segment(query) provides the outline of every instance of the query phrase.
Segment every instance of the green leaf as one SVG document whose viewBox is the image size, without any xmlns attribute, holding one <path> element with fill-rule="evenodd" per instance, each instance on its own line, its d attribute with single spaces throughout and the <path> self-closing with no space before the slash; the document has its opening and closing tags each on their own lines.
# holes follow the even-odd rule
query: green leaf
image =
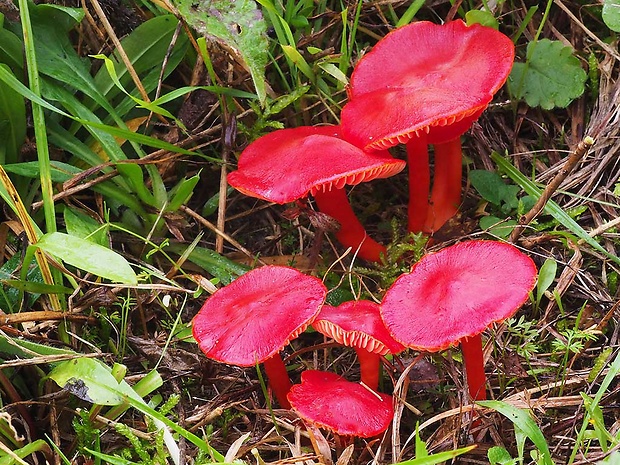
<svg viewBox="0 0 620 465">
<path fill-rule="evenodd" d="M 476 401 L 480 405 L 492 409 L 503 415 L 507 418 L 526 435 L 534 444 L 542 456 L 539 463 L 545 465 L 554 465 L 547 442 L 542 432 L 527 410 L 517 408 L 507 403 L 500 401 Z"/>
<path fill-rule="evenodd" d="M 432 465 L 439 464 L 463 454 L 464 454 L 476 448 L 476 445 L 466 447 L 449 451 L 442 452 L 435 454 L 410 460 L 404 461 L 392 465 Z"/>
<path fill-rule="evenodd" d="M 249 270 L 249 267 L 236 263 L 212 250 L 201 247 L 196 247 L 190 254 L 188 258 L 191 262 L 199 266 L 214 276 L 218 278 L 223 285 L 229 284 L 235 279 Z M 170 246 L 170 250 L 177 254 L 182 255 L 185 251 L 185 246 L 178 244 L 174 244 Z"/>
<path fill-rule="evenodd" d="M 19 37 L 13 33 L 5 29 L 0 28 L 0 63 L 4 63 L 10 67 L 12 71 L 16 73 L 23 72 L 23 44 Z"/>
<path fill-rule="evenodd" d="M 75 267 L 112 281 L 132 285 L 137 284 L 137 276 L 125 258 L 110 249 L 81 238 L 58 232 L 44 234 L 34 246 L 50 254 Z"/>
<path fill-rule="evenodd" d="M 520 187 L 506 184 L 503 178 L 495 172 L 484 170 L 472 170 L 469 174 L 470 181 L 472 185 L 484 199 L 499 207 L 504 202 L 509 209 L 516 209 L 518 205 L 517 193 L 521 190 Z"/>
<path fill-rule="evenodd" d="M 537 283 L 536 300 L 536 306 L 538 307 L 543 296 L 545 291 L 551 286 L 555 279 L 557 270 L 557 261 L 552 258 L 547 258 L 541 267 L 539 271 L 538 279 Z"/>
<path fill-rule="evenodd" d="M 487 452 L 487 456 L 491 465 L 514 465 L 516 462 L 516 460 L 512 458 L 506 449 L 499 446 L 495 446 L 490 448 Z"/>
<path fill-rule="evenodd" d="M 264 103 L 266 96 L 266 88 L 264 74 L 265 68 L 268 62 L 268 41 L 266 33 L 267 27 L 262 15 L 254 0 L 238 0 L 234 1 L 226 0 L 177 0 L 176 4 L 181 14 L 188 24 L 205 36 L 221 43 L 246 63 L 252 77 L 260 102 Z"/>
<path fill-rule="evenodd" d="M 64 211 L 64 219 L 67 232 L 69 235 L 79 237 L 100 245 L 104 247 L 108 245 L 108 224 L 102 225 L 93 218 L 89 216 L 85 213 L 77 209 L 67 207 Z"/>
<path fill-rule="evenodd" d="M 485 216 L 480 219 L 479 225 L 481 229 L 486 230 L 491 234 L 501 238 L 507 238 L 512 232 L 518 221 L 512 220 L 506 220 L 493 216 Z"/>
<path fill-rule="evenodd" d="M 142 400 L 125 381 L 118 382 L 112 373 L 111 369 L 96 359 L 83 357 L 60 363 L 50 372 L 49 377 L 61 387 L 81 399 L 96 405 L 119 405 L 125 402 L 127 396 L 138 400 Z"/>
<path fill-rule="evenodd" d="M 499 24 L 497 20 L 491 12 L 480 10 L 469 10 L 465 15 L 465 19 L 468 26 L 470 26 L 473 24 L 480 24 L 487 27 L 490 27 L 497 30 L 499 28 Z"/>
<path fill-rule="evenodd" d="M 602 18 L 604 23 L 612 30 L 616 32 L 620 32 L 620 0 L 605 0 L 603 5 L 602 14 Z"/>
<path fill-rule="evenodd" d="M 42 294 L 70 294 L 74 292 L 74 290 L 60 285 L 53 285 L 42 283 L 25 281 L 9 279 L 10 280 L 0 280 L 1 283 L 19 290 L 31 293 Z"/>
<path fill-rule="evenodd" d="M 538 106 L 548 110 L 557 107 L 565 107 L 574 99 L 582 95 L 584 91 L 584 85 L 587 79 L 587 74 L 581 66 L 580 61 L 573 54 L 573 50 L 559 41 L 552 41 L 548 39 L 543 39 L 536 42 L 530 42 L 527 47 L 527 59 L 525 63 L 515 63 L 508 79 L 508 89 L 515 98 L 524 99 L 531 107 Z"/>
<path fill-rule="evenodd" d="M 27 127 L 26 122 L 26 112 L 25 103 L 23 97 L 12 89 L 7 86 L 0 86 L 0 142 L 0 164 L 14 163 L 18 161 L 19 153 L 20 148 L 25 140 Z M 7 65 L 0 63 L 0 67 L 5 68 L 7 72 L 11 72 Z"/>
</svg>

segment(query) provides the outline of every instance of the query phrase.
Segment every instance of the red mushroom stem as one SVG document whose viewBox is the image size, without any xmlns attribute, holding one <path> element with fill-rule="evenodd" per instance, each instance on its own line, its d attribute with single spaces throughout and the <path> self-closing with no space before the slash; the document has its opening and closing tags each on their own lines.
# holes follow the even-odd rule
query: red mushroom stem
<svg viewBox="0 0 620 465">
<path fill-rule="evenodd" d="M 414 137 L 407 142 L 407 158 L 409 182 L 408 223 L 408 230 L 415 233 L 425 231 L 424 228 L 429 210 L 430 172 L 428 150 L 426 135 Z"/>
<path fill-rule="evenodd" d="M 349 202 L 345 189 L 338 189 L 332 188 L 332 190 L 316 192 L 313 194 L 317 205 L 320 211 L 334 218 L 340 224 L 340 228 L 336 234 L 336 238 L 343 246 L 352 248 L 353 253 L 357 253 L 358 256 L 369 261 L 380 262 L 381 256 L 386 251 L 385 247 L 369 237 L 364 227 L 355 214 Z"/>
<path fill-rule="evenodd" d="M 422 230 L 427 233 L 432 233 L 438 230 L 452 217 L 457 213 L 461 200 L 462 160 L 461 144 L 460 137 L 447 142 L 434 145 L 435 158 L 433 184 L 426 219 Z"/>
<path fill-rule="evenodd" d="M 268 383 L 273 393 L 281 408 L 286 409 L 290 409 L 290 404 L 287 398 L 287 394 L 292 386 L 286 367 L 280 355 L 276 354 L 262 362 L 268 379 Z"/>
<path fill-rule="evenodd" d="M 484 368 L 484 361 L 481 335 L 479 334 L 462 339 L 460 343 L 467 377 L 468 389 L 471 397 L 474 401 L 486 399 L 486 378 Z"/>
<path fill-rule="evenodd" d="M 365 384 L 369 388 L 374 391 L 378 390 L 380 372 L 381 368 L 381 357 L 379 354 L 370 352 L 365 349 L 356 347 L 355 349 L 360 366 L 361 378 L 361 382 Z"/>
</svg>

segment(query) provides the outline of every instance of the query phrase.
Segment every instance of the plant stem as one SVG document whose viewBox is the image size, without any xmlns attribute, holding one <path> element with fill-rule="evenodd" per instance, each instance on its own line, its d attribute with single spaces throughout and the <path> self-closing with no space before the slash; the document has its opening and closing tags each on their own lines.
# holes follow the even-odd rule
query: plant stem
<svg viewBox="0 0 620 465">
<path fill-rule="evenodd" d="M 484 366 L 481 335 L 479 334 L 461 340 L 461 349 L 466 370 L 469 393 L 473 400 L 486 400 L 486 378 L 484 370 Z"/>
<path fill-rule="evenodd" d="M 427 138 L 424 134 L 423 136 L 412 138 L 407 144 L 407 158 L 409 178 L 408 226 L 409 232 L 422 232 L 427 216 L 429 207 L 430 173 Z"/>
<path fill-rule="evenodd" d="M 360 364 L 361 380 L 366 386 L 374 391 L 378 391 L 379 378 L 381 362 L 381 356 L 378 354 L 370 352 L 368 350 L 361 348 L 355 348 L 356 353 Z"/>
<path fill-rule="evenodd" d="M 336 234 L 336 238 L 343 246 L 352 248 L 353 253 L 368 261 L 379 262 L 381 254 L 384 254 L 386 250 L 384 246 L 371 239 L 353 211 L 348 199 L 345 189 L 331 189 L 330 191 L 314 193 L 314 197 L 319 210 L 335 219 L 340 224 L 340 228 Z"/>
<path fill-rule="evenodd" d="M 457 213 L 461 200 L 462 160 L 461 145 L 460 138 L 457 138 L 444 143 L 434 145 L 435 153 L 434 176 L 432 190 L 426 220 L 424 224 L 423 231 L 427 233 L 432 233 L 438 230 L 452 217 Z"/>
<path fill-rule="evenodd" d="M 290 409 L 290 404 L 287 398 L 287 394 L 292 386 L 289 376 L 283 361 L 279 354 L 276 354 L 263 362 L 263 366 L 268 379 L 269 385 L 281 408 Z"/>
</svg>

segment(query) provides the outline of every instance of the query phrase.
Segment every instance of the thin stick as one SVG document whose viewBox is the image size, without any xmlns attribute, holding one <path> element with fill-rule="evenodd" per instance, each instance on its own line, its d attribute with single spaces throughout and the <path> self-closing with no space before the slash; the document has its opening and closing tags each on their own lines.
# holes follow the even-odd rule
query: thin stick
<svg viewBox="0 0 620 465">
<path fill-rule="evenodd" d="M 264 262 L 256 257 L 254 254 L 244 247 L 237 241 L 233 238 L 224 232 L 219 229 L 214 225 L 196 212 L 185 206 L 181 206 L 180 210 L 186 213 L 192 217 L 204 226 L 223 238 L 232 245 L 238 249 L 253 260 L 255 260 L 264 265 Z"/>
<path fill-rule="evenodd" d="M 594 143 L 594 139 L 587 135 L 577 146 L 575 150 L 566 160 L 562 168 L 545 188 L 535 205 L 524 215 L 519 220 L 519 225 L 516 226 L 510 237 L 510 242 L 516 242 L 526 226 L 538 216 L 544 208 L 547 203 L 565 179 L 587 153 Z"/>
</svg>

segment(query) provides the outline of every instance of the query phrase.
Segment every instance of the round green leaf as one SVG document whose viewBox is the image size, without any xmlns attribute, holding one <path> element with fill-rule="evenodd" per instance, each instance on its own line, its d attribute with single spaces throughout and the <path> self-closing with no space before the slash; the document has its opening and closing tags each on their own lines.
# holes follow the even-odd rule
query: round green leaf
<svg viewBox="0 0 620 465">
<path fill-rule="evenodd" d="M 562 42 L 543 39 L 537 42 L 529 42 L 527 49 L 527 61 L 523 63 L 515 63 L 508 79 L 508 89 L 516 99 L 523 99 L 531 106 L 539 106 L 548 110 L 557 107 L 565 107 L 574 99 L 582 95 L 584 91 L 584 86 L 587 76 L 578 59 L 573 55 L 573 51 L 570 47 L 564 46 Z"/>
<path fill-rule="evenodd" d="M 616 32 L 620 32 L 620 0 L 605 0 L 602 11 L 602 18 L 607 27 L 612 30 Z"/>
</svg>

